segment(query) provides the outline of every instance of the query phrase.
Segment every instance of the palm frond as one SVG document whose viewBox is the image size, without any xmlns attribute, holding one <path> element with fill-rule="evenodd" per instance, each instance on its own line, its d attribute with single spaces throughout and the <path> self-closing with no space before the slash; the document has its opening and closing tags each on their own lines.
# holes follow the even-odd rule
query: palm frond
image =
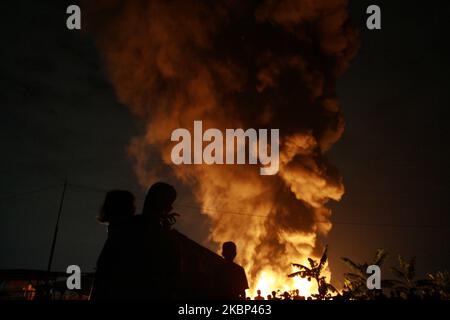
<svg viewBox="0 0 450 320">
<path fill-rule="evenodd" d="M 319 271 L 320 269 L 321 271 L 324 266 L 328 258 L 327 256 L 328 246 L 325 246 L 325 248 L 319 263 L 318 267 Z"/>
<path fill-rule="evenodd" d="M 416 286 L 421 288 L 432 287 L 433 285 L 433 281 L 430 279 L 420 279 L 415 281 Z"/>
<path fill-rule="evenodd" d="M 341 260 L 349 267 L 355 271 L 359 273 L 361 273 L 361 265 L 358 264 L 354 262 L 350 259 L 345 257 L 341 257 Z"/>
<path fill-rule="evenodd" d="M 406 278 L 406 276 L 402 270 L 395 267 L 392 267 L 390 268 L 393 273 L 394 273 L 397 278 L 402 279 L 403 282 Z"/>
<path fill-rule="evenodd" d="M 291 278 L 299 276 L 303 278 L 304 276 L 304 272 L 302 271 L 299 271 L 292 273 L 287 276 Z"/>
<path fill-rule="evenodd" d="M 379 248 L 381 249 L 377 249 L 374 259 L 372 264 L 376 265 L 381 266 L 387 257 L 388 255 L 387 251 L 385 249 Z"/>
<path fill-rule="evenodd" d="M 416 258 L 414 257 L 413 256 L 407 265 L 407 275 L 409 280 L 410 280 L 414 279 L 415 275 L 415 262 Z"/>
<path fill-rule="evenodd" d="M 347 278 L 349 281 L 353 281 L 364 282 L 365 284 L 366 278 L 361 276 L 362 275 L 351 273 L 345 273 L 344 275 L 346 280 Z"/>
<path fill-rule="evenodd" d="M 312 258 L 308 258 L 309 264 L 310 262 L 311 269 L 314 269 L 316 267 L 316 263 Z"/>
<path fill-rule="evenodd" d="M 384 288 L 391 288 L 395 286 L 399 281 L 394 279 L 385 279 L 383 280 L 382 278 L 381 282 L 381 286 Z"/>
<path fill-rule="evenodd" d="M 311 271 L 311 269 L 301 264 L 298 264 L 292 263 L 292 267 L 293 266 L 299 269 L 303 269 L 307 271 Z"/>
</svg>

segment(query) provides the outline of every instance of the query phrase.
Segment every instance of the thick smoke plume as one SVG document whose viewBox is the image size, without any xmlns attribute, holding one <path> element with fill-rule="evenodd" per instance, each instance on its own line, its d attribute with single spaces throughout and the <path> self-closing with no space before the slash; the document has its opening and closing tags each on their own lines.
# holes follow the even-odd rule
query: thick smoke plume
<svg viewBox="0 0 450 320">
<path fill-rule="evenodd" d="M 328 163 L 325 153 L 340 137 L 345 129 L 341 109 L 335 93 L 335 81 L 346 69 L 357 48 L 357 34 L 349 23 L 345 0 L 328 0 L 204 1 L 200 0 L 160 1 L 87 1 L 89 31 L 93 34 L 119 100 L 130 108 L 135 115 L 145 123 L 145 133 L 131 141 L 130 150 L 140 182 L 146 186 L 156 178 L 165 179 L 163 168 L 151 160 L 159 157 L 179 180 L 193 189 L 197 200 L 211 221 L 211 239 L 219 243 L 230 240 L 236 241 L 239 252 L 238 262 L 245 266 L 252 287 L 284 286 L 290 262 L 317 255 L 321 249 L 316 239 L 318 234 L 327 234 L 331 228 L 330 211 L 325 205 L 330 199 L 339 201 L 344 191 L 342 180 L 336 169 Z M 194 120 L 202 120 L 204 128 L 280 128 L 280 170 L 277 176 L 259 176 L 259 166 L 233 165 L 172 165 L 170 154 L 174 143 L 170 141 L 171 132 L 177 128 L 187 128 L 192 131 Z"/>
</svg>

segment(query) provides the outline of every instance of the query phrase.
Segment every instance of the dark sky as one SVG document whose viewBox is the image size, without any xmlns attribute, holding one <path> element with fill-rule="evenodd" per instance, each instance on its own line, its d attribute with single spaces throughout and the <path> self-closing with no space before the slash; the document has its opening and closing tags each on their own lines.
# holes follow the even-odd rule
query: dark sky
<svg viewBox="0 0 450 320">
<path fill-rule="evenodd" d="M 79 264 L 84 272 L 92 270 L 106 234 L 104 228 L 96 223 L 95 216 L 103 199 L 104 190 L 116 188 L 129 189 L 141 196 L 144 191 L 138 186 L 126 149 L 130 138 L 142 129 L 125 106 L 119 104 L 102 68 L 95 46 L 86 34 L 65 29 L 65 3 L 53 1 L 15 1 L 2 9 L 0 64 L 1 144 L 0 175 L 0 268 L 46 268 L 47 260 L 64 177 L 68 177 L 70 185 L 66 195 L 53 268 L 60 270 L 71 264 Z M 334 226 L 326 242 L 330 245 L 330 265 L 335 279 L 339 280 L 346 269 L 338 257 L 347 256 L 357 261 L 369 260 L 379 246 L 385 248 L 392 254 L 386 265 L 394 264 L 397 253 L 407 257 L 417 256 L 419 273 L 450 268 L 449 166 L 448 135 L 448 75 L 450 71 L 447 23 L 450 12 L 450 5 L 445 1 L 431 1 L 419 6 L 407 1 L 373 1 L 352 0 L 349 9 L 354 22 L 361 30 L 361 49 L 349 69 L 339 82 L 338 91 L 345 115 L 346 129 L 343 138 L 332 148 L 331 159 L 343 175 L 346 191 L 342 201 L 332 205 Z M 196 240 L 203 242 L 209 225 L 193 212 L 189 212 L 180 220 L 180 229 Z M 379 4 L 382 9 L 382 30 L 372 31 L 365 29 L 366 9 L 369 4 Z"/>
</svg>

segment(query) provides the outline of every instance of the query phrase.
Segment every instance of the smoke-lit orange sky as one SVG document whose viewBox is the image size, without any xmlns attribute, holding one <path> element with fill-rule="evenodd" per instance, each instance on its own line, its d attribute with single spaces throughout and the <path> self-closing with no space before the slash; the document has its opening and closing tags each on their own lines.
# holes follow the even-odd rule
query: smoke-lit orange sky
<svg viewBox="0 0 450 320">
<path fill-rule="evenodd" d="M 360 35 L 359 41 L 349 29 L 336 31 L 333 21 L 340 21 L 341 15 L 328 19 L 329 25 L 323 23 L 316 51 L 286 34 L 286 30 L 297 27 L 294 15 L 285 15 L 267 4 L 256 15 L 282 27 L 250 27 L 243 8 L 214 12 L 198 10 L 181 30 L 177 27 L 189 14 L 171 15 L 166 7 L 156 9 L 158 21 L 148 22 L 146 35 L 155 41 L 143 46 L 139 32 L 145 19 L 130 26 L 126 18 L 113 11 L 99 14 L 86 32 L 68 31 L 65 27 L 65 4 L 48 1 L 19 1 L 5 9 L 4 27 L 0 32 L 4 43 L 0 52 L 2 116 L 0 120 L 2 153 L 0 164 L 0 268 L 45 268 L 63 179 L 67 176 L 69 181 L 53 269 L 63 269 L 70 264 L 79 264 L 85 272 L 92 270 L 105 237 L 105 228 L 96 224 L 95 217 L 106 190 L 116 188 L 132 190 L 142 201 L 143 185 L 154 176 L 175 184 L 180 194 L 174 208 L 182 215 L 176 226 L 187 235 L 215 250 L 218 242 L 238 235 L 223 227 L 240 221 L 223 212 L 235 211 L 228 201 L 217 200 L 224 217 L 199 215 L 200 206 L 209 207 L 223 184 L 217 182 L 233 175 L 235 183 L 229 183 L 221 198 L 246 190 L 266 190 L 275 200 L 267 202 L 280 210 L 267 223 L 278 232 L 315 230 L 314 217 L 329 219 L 325 207 L 332 208 L 332 229 L 328 233 L 317 230 L 316 251 L 328 243 L 333 281 L 338 285 L 346 269 L 338 257 L 347 256 L 357 261 L 370 259 L 377 248 L 384 247 L 392 254 L 386 265 L 394 265 L 396 255 L 417 256 L 419 273 L 450 268 L 449 245 L 448 163 L 447 128 L 449 53 L 446 27 L 449 5 L 443 1 L 418 8 L 381 1 L 350 1 L 348 13 Z M 280 178 L 264 180 L 247 172 L 194 170 L 189 172 L 162 168 L 164 152 L 145 152 L 148 147 L 142 140 L 146 136 L 162 150 L 167 147 L 163 138 L 181 122 L 173 115 L 189 104 L 196 105 L 180 124 L 185 127 L 199 115 L 220 129 L 230 123 L 262 128 L 267 122 L 252 117 L 259 111 L 273 111 L 269 123 L 280 129 L 285 138 L 305 137 L 305 131 L 312 130 L 320 148 L 326 150 L 332 145 L 325 158 L 304 154 L 280 171 Z M 310 177 L 309 186 L 318 176 L 328 183 L 326 188 L 302 190 L 295 196 L 306 204 L 320 204 L 315 212 L 294 201 L 295 191 L 276 197 L 280 185 L 295 189 L 295 181 Z M 268 48 L 278 56 L 259 73 L 259 89 L 253 92 L 248 88 L 252 74 L 251 59 Z M 374 32 L 365 29 L 365 8 L 374 2 L 383 8 L 383 30 Z M 321 98 L 314 112 L 307 112 L 309 97 L 317 91 L 331 100 Z M 269 244 L 277 240 L 269 234 L 258 246 L 262 255 L 271 253 Z M 330 116 L 327 108 L 337 99 L 343 111 Z M 307 175 L 297 170 L 306 163 L 313 163 L 323 170 L 310 169 Z M 274 85 L 274 70 L 290 70 Z M 203 87 L 211 73 L 222 80 L 210 80 L 218 87 Z M 343 191 L 340 176 L 346 189 L 341 201 L 325 203 L 324 198 L 339 199 Z M 238 210 L 246 213 L 253 208 L 253 203 L 239 205 Z M 223 29 L 231 15 L 239 24 Z M 199 177 L 192 183 L 180 184 L 193 174 Z M 291 213 L 294 209 L 303 213 L 301 222 Z M 200 24 L 196 19 L 206 13 L 212 14 Z M 317 79 L 323 79 L 323 92 L 318 89 Z M 208 241 L 209 230 L 216 230 L 215 236 Z M 149 74 L 141 70 L 141 65 L 149 65 Z M 233 37 L 242 33 L 241 45 Z M 342 117 L 345 121 L 345 132 L 341 135 Z M 300 108 L 292 107 L 292 101 L 299 102 Z M 194 61 L 200 54 L 204 54 L 204 60 Z M 350 59 L 358 45 L 359 49 L 354 59 Z M 265 95 L 263 88 L 275 87 Z M 232 109 L 245 104 L 249 109 Z M 130 52 L 138 54 L 128 61 Z M 307 61 L 309 69 L 298 61 Z M 336 75 L 347 67 L 342 77 Z M 233 192 L 228 186 L 239 186 Z"/>
</svg>

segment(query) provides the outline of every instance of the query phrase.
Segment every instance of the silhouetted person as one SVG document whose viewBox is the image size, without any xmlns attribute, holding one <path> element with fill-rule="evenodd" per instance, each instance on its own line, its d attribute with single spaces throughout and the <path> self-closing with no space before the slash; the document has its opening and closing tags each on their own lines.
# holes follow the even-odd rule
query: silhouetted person
<svg viewBox="0 0 450 320">
<path fill-rule="evenodd" d="M 127 274 L 130 270 L 128 258 L 129 248 L 133 246 L 131 231 L 132 218 L 135 212 L 135 202 L 133 194 L 127 191 L 121 190 L 112 190 L 107 193 L 98 217 L 98 222 L 108 224 L 108 236 L 97 262 L 96 270 L 90 300 L 100 300 L 119 299 L 124 298 L 130 288 L 128 283 Z"/>
<path fill-rule="evenodd" d="M 299 290 L 297 288 L 294 292 L 294 294 L 292 298 L 294 300 L 302 300 L 299 294 Z"/>
<path fill-rule="evenodd" d="M 112 190 L 107 193 L 104 202 L 97 219 L 101 223 L 106 223 L 108 226 L 108 232 L 110 232 L 110 229 L 115 227 L 126 221 L 129 221 L 131 217 L 135 214 L 135 200 L 134 196 L 131 192 L 123 190 Z"/>
<path fill-rule="evenodd" d="M 285 291 L 282 296 L 283 296 L 283 299 L 286 300 L 291 300 L 291 295 L 286 291 Z"/>
<path fill-rule="evenodd" d="M 256 300 L 264 300 L 264 298 L 265 297 L 261 296 L 261 290 L 257 290 L 257 296 L 253 299 Z"/>
<path fill-rule="evenodd" d="M 272 291 L 272 300 L 279 300 L 279 299 L 276 295 L 276 291 Z"/>
<path fill-rule="evenodd" d="M 245 290 L 249 288 L 245 271 L 241 266 L 233 262 L 236 255 L 236 246 L 233 242 L 229 241 L 224 243 L 222 247 L 222 255 L 224 259 L 224 262 L 218 276 L 219 277 L 218 282 L 219 298 L 229 300 L 236 300 L 245 299 L 246 295 Z"/>
</svg>

